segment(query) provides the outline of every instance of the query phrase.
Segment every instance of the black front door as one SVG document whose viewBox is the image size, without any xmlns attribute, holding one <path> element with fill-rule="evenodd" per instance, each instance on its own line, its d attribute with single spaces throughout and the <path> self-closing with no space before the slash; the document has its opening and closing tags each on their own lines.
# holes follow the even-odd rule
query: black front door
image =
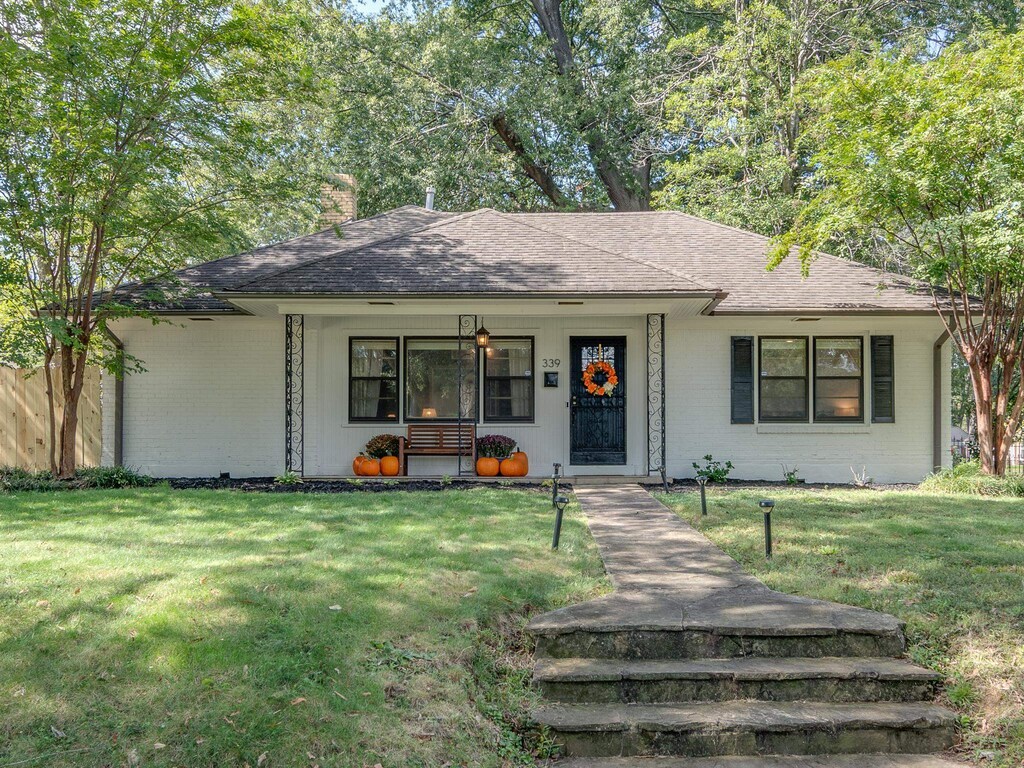
<svg viewBox="0 0 1024 768">
<path fill-rule="evenodd" d="M 625 433 L 626 429 L 626 382 L 625 337 L 571 337 L 570 342 L 570 460 L 572 465 L 620 465 L 626 463 Z"/>
</svg>

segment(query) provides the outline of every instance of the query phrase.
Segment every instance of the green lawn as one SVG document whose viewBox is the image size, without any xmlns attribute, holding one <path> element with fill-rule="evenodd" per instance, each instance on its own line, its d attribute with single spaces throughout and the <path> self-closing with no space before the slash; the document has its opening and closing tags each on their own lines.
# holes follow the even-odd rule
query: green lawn
<svg viewBox="0 0 1024 768">
<path fill-rule="evenodd" d="M 559 553 L 550 551 L 551 507 L 543 494 L 499 488 L 467 491 L 327 495 L 184 492 L 160 488 L 139 491 L 0 494 L 0 766 L 369 766 L 524 765 L 545 741 L 529 731 L 524 715 L 530 669 L 520 633 L 527 613 L 577 601 L 607 589 L 599 558 L 579 515 L 570 507 Z"/>
<path fill-rule="evenodd" d="M 932 495 L 912 491 L 832 490 L 760 490 L 709 490 L 709 516 L 701 519 L 698 493 L 671 493 L 666 499 L 683 516 L 765 582 L 780 591 L 853 604 L 893 614 L 906 621 L 912 658 L 943 673 L 950 681 L 942 700 L 962 713 L 965 725 L 962 748 L 968 757 L 978 758 L 980 752 L 995 752 L 989 765 L 1024 766 L 1024 500 Z M 773 517 L 775 558 L 769 563 L 764 560 L 763 518 L 756 501 L 767 496 L 778 502 Z"/>
</svg>

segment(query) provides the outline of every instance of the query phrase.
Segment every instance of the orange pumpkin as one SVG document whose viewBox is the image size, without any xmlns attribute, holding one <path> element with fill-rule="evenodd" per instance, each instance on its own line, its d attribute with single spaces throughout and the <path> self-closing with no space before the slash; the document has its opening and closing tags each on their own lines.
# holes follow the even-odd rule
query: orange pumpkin
<svg viewBox="0 0 1024 768">
<path fill-rule="evenodd" d="M 493 477 L 498 475 L 500 467 L 499 459 L 488 457 L 481 457 L 477 459 L 476 466 L 477 475 L 485 477 Z"/>
<path fill-rule="evenodd" d="M 523 468 L 522 476 L 528 475 L 529 471 L 529 464 L 527 454 L 521 451 L 514 452 L 511 458 L 521 463 Z"/>
<path fill-rule="evenodd" d="M 380 475 L 381 467 L 380 461 L 376 459 L 368 458 L 360 465 L 359 472 L 360 475 L 373 477 Z"/>
<path fill-rule="evenodd" d="M 525 468 L 522 463 L 514 458 L 507 458 L 500 463 L 500 470 L 502 475 L 508 477 L 520 477 L 525 476 Z"/>
<path fill-rule="evenodd" d="M 385 476 L 397 476 L 399 473 L 399 461 L 397 457 L 391 456 L 385 456 L 380 461 L 380 466 L 381 474 Z"/>
<path fill-rule="evenodd" d="M 354 459 L 352 463 L 353 474 L 358 475 L 360 474 L 360 468 L 361 464 L 368 458 L 361 454 L 358 454 Z"/>
</svg>

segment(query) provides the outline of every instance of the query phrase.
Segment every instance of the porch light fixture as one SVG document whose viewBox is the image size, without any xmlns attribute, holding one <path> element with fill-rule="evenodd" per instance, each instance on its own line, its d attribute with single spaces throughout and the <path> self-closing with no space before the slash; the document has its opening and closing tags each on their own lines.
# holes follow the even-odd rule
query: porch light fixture
<svg viewBox="0 0 1024 768">
<path fill-rule="evenodd" d="M 479 348 L 486 348 L 489 342 L 490 334 L 482 324 L 475 332 L 476 339 L 476 343 Z"/>
</svg>

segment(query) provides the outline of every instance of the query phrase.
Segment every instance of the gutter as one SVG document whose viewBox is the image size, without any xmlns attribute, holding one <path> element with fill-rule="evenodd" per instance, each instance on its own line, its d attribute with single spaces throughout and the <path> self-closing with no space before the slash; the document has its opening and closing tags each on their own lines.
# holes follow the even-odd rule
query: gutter
<svg viewBox="0 0 1024 768">
<path fill-rule="evenodd" d="M 933 346 L 933 381 L 932 385 L 933 395 L 933 471 L 939 471 L 943 466 L 944 455 L 948 452 L 948 447 L 944 447 L 942 439 L 944 420 L 944 413 L 942 396 L 943 368 L 943 347 L 950 337 L 949 331 L 945 329 L 936 340 Z"/>
<path fill-rule="evenodd" d="M 114 432 L 113 438 L 114 442 L 113 451 L 114 466 L 123 467 L 123 454 L 124 414 L 123 410 L 124 396 L 124 342 L 104 324 L 103 331 L 114 345 L 121 375 L 115 375 Z"/>
</svg>

